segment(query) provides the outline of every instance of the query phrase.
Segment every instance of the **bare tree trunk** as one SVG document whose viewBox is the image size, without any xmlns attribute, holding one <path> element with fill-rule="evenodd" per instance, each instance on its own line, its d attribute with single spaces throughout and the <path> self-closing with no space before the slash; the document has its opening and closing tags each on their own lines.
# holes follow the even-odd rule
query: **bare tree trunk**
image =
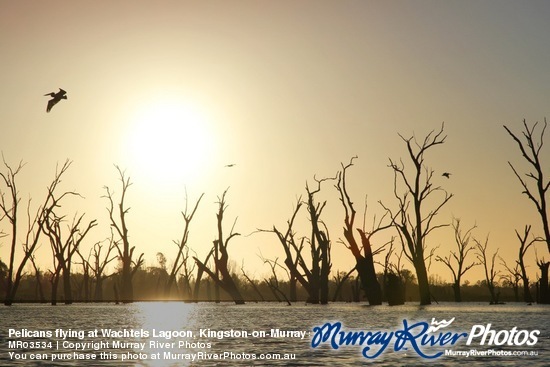
<svg viewBox="0 0 550 367">
<path fill-rule="evenodd" d="M 125 207 L 125 196 L 130 185 L 131 185 L 130 178 L 125 176 L 124 172 L 118 167 L 116 167 L 119 173 L 122 186 L 122 191 L 120 201 L 118 205 L 118 222 L 115 218 L 113 195 L 107 186 L 105 188 L 106 192 L 105 196 L 109 202 L 108 210 L 112 228 L 115 229 L 122 242 L 121 246 L 118 241 L 115 244 L 119 254 L 120 259 L 122 263 L 120 296 L 122 302 L 126 303 L 133 302 L 134 296 L 132 278 L 135 273 L 143 263 L 143 252 L 134 263 L 133 258 L 135 247 L 130 247 L 127 224 L 126 226 L 126 216 L 130 209 Z"/>
<path fill-rule="evenodd" d="M 40 302 L 42 303 L 46 302 L 46 300 L 44 294 L 42 283 L 42 279 L 40 270 L 37 266 L 33 256 L 30 257 L 31 263 L 35 272 L 36 286 L 38 293 Z"/>
<path fill-rule="evenodd" d="M 355 259 L 356 264 L 355 268 L 358 272 L 362 287 L 366 297 L 370 305 L 382 305 L 382 290 L 377 278 L 374 266 L 374 258 L 370 238 L 376 233 L 391 226 L 391 224 L 383 226 L 381 222 L 384 218 L 379 222 L 377 228 L 373 228 L 368 234 L 364 229 L 356 229 L 360 235 L 363 252 L 362 254 L 354 235 L 354 227 L 356 211 L 347 190 L 346 180 L 347 176 L 347 171 L 353 164 L 353 160 L 358 157 L 352 157 L 347 165 L 341 164 L 342 170 L 338 173 L 337 178 L 338 178 L 336 187 L 340 195 L 340 200 L 345 211 L 344 226 L 344 236 L 347 242 L 346 246 L 351 252 Z"/>
<path fill-rule="evenodd" d="M 214 242 L 214 256 L 215 270 L 213 271 L 208 268 L 205 263 L 202 263 L 198 258 L 194 257 L 194 259 L 197 265 L 202 271 L 207 273 L 217 286 L 221 288 L 231 296 L 236 304 L 245 304 L 244 299 L 236 285 L 234 280 L 229 270 L 228 265 L 229 258 L 227 248 L 230 240 L 234 237 L 239 235 L 239 233 L 233 233 L 233 228 L 227 238 L 224 238 L 223 231 L 223 218 L 226 208 L 225 199 L 227 189 L 219 200 L 219 209 L 217 215 L 217 220 L 218 238 Z M 219 301 L 218 296 L 215 301 Z"/>
<path fill-rule="evenodd" d="M 56 173 L 54 179 L 48 187 L 46 198 L 43 203 L 37 210 L 33 218 L 31 218 L 30 211 L 30 199 L 27 208 L 28 224 L 28 228 L 23 245 L 24 255 L 18 266 L 16 272 L 13 259 L 15 252 L 15 246 L 17 235 L 17 210 L 19 199 L 15 183 L 16 176 L 19 172 L 23 165 L 21 163 L 15 171 L 4 162 L 9 171 L 7 175 L 0 173 L 0 175 L 10 190 L 12 202 L 11 204 L 6 203 L 4 199 L 4 194 L 0 195 L 0 208 L 8 219 L 12 225 L 12 243 L 10 255 L 10 262 L 7 283 L 7 289 L 4 304 L 8 306 L 12 304 L 14 300 L 27 262 L 33 254 L 39 243 L 45 221 L 59 204 L 59 203 L 65 196 L 76 194 L 71 192 L 66 192 L 55 198 L 54 193 L 61 180 L 61 176 L 70 167 L 71 163 L 68 159 L 61 167 L 56 169 Z"/>
<path fill-rule="evenodd" d="M 550 262 L 539 261 L 538 266 L 541 272 L 541 276 L 539 282 L 539 296 L 540 300 L 539 303 L 544 304 L 550 304 L 550 298 L 549 275 L 549 270 Z"/>
<path fill-rule="evenodd" d="M 426 151 L 433 147 L 444 143 L 447 136 L 443 136 L 444 124 L 434 136 L 434 131 L 430 132 L 420 144 L 414 136 L 407 138 L 400 136 L 406 144 L 408 153 L 413 166 L 413 174 L 408 176 L 403 162 L 397 163 L 390 159 L 390 166 L 394 173 L 394 195 L 398 202 L 398 209 L 395 215 L 391 215 L 398 231 L 404 252 L 413 265 L 416 271 L 419 288 L 420 304 L 424 305 L 431 304 L 431 297 L 425 260 L 426 248 L 426 238 L 431 231 L 445 225 L 433 225 L 432 221 L 439 211 L 453 196 L 438 186 L 434 186 L 432 182 L 434 171 L 424 166 L 424 155 Z M 423 205 L 427 199 L 437 192 L 441 192 L 443 196 L 426 215 Z M 406 190 L 404 194 L 398 193 L 398 180 L 402 183 Z M 390 209 L 385 208 L 391 213 Z"/>
<path fill-rule="evenodd" d="M 190 214 L 188 213 L 187 206 L 187 195 L 186 198 L 186 202 L 185 209 L 182 213 L 184 221 L 184 229 L 182 237 L 179 242 L 175 242 L 178 248 L 178 251 L 176 257 L 164 288 L 164 293 L 165 297 L 169 297 L 172 286 L 176 280 L 177 274 L 182 267 L 183 266 L 186 272 L 186 276 L 189 277 L 190 273 L 187 272 L 187 262 L 189 258 L 188 249 L 189 227 L 195 213 L 202 198 L 205 194 L 201 194 Z M 187 252 L 184 251 L 187 249 Z"/>
<path fill-rule="evenodd" d="M 515 231 L 516 235 L 520 242 L 520 246 L 518 256 L 518 263 L 520 270 L 521 277 L 523 284 L 523 298 L 524 302 L 529 303 L 533 303 L 533 298 L 530 291 L 529 279 L 527 275 L 526 268 L 524 261 L 525 255 L 530 247 L 539 239 L 535 238 L 528 242 L 528 237 L 531 229 L 531 225 L 526 225 L 524 229 L 524 233 L 522 237 L 517 230 Z"/>
<path fill-rule="evenodd" d="M 492 255 L 490 264 L 489 262 L 487 250 L 488 242 L 488 236 L 483 245 L 477 240 L 475 240 L 478 251 L 477 255 L 479 262 L 483 265 L 485 273 L 486 282 L 491 298 L 490 304 L 499 304 L 499 295 L 495 289 L 495 279 L 499 272 L 495 270 L 495 260 L 498 254 L 498 250 Z"/>
<path fill-rule="evenodd" d="M 471 232 L 476 228 L 475 224 L 464 233 L 462 231 L 461 226 L 461 219 L 453 218 L 452 226 L 453 226 L 455 241 L 457 248 L 456 252 L 451 250 L 449 255 L 446 257 L 437 256 L 435 260 L 444 263 L 451 271 L 453 276 L 453 289 L 455 302 L 462 302 L 461 291 L 461 280 L 465 273 L 473 267 L 479 265 L 478 263 L 474 262 L 470 265 L 466 265 L 466 258 L 469 252 L 474 250 L 474 246 L 470 246 L 469 244 L 471 237 Z"/>
<path fill-rule="evenodd" d="M 544 233 L 544 240 L 550 253 L 550 224 L 548 218 L 546 195 L 550 185 L 550 180 L 544 179 L 543 165 L 540 160 L 541 156 L 541 151 L 543 144 L 544 134 L 547 126 L 547 122 L 545 118 L 544 125 L 540 133 L 540 138 L 533 136 L 538 123 L 537 121 L 530 129 L 525 120 L 523 120 L 524 130 L 522 132 L 526 142 L 525 144 L 513 133 L 505 126 L 503 127 L 516 142 L 524 158 L 532 167 L 532 171 L 526 174 L 527 177 L 534 180 L 535 189 L 531 188 L 527 183 L 518 173 L 512 164 L 508 162 L 514 173 L 520 182 L 524 190 L 523 192 L 535 205 L 540 217 L 542 226 Z"/>
</svg>

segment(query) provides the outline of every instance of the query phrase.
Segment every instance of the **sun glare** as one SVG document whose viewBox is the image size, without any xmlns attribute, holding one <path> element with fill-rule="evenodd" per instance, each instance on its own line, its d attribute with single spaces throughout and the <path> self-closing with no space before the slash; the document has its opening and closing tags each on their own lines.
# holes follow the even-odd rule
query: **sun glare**
<svg viewBox="0 0 550 367">
<path fill-rule="evenodd" d="M 145 176 L 150 183 L 164 186 L 174 184 L 189 183 L 197 180 L 209 165 L 210 157 L 214 156 L 213 151 L 215 145 L 213 141 L 214 135 L 209 130 L 209 126 L 202 112 L 195 107 L 178 100 L 163 99 L 152 103 L 137 112 L 131 120 L 129 145 L 130 163 L 134 172 L 140 176 Z"/>
</svg>

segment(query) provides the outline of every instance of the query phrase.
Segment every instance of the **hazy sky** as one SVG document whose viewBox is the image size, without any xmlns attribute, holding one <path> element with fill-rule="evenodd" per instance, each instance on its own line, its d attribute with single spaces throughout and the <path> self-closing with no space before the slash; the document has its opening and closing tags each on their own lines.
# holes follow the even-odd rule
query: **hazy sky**
<svg viewBox="0 0 550 367">
<path fill-rule="evenodd" d="M 86 247 L 109 236 L 104 184 L 121 193 L 115 164 L 126 170 L 133 183 L 126 198 L 131 209 L 128 218 L 131 243 L 146 254 L 147 265 L 156 265 L 156 253 L 162 250 L 170 261 L 176 255 L 172 240 L 181 237 L 185 189 L 191 201 L 206 193 L 191 226 L 190 246 L 203 258 L 216 234 L 216 198 L 229 186 L 225 227 L 227 233 L 237 216 L 236 230 L 244 235 L 232 241 L 230 255 L 240 267 L 243 258 L 249 275 L 260 277 L 269 272 L 257 256 L 284 256 L 276 237 L 265 233 L 246 236 L 259 228 L 284 227 L 300 194 L 304 196 L 306 181 L 331 176 L 355 154 L 359 157 L 348 178 L 360 225 L 365 195 L 369 198 L 369 218 L 383 213 L 378 200 L 393 208 L 393 172 L 387 167 L 389 158 L 406 158 L 406 149 L 398 134 L 423 136 L 445 123 L 446 143 L 430 151 L 425 162 L 436 171 L 434 182 L 455 195 L 438 219 L 438 223 L 449 223 L 454 214 L 467 227 L 477 224 L 475 236 L 483 241 L 490 232 L 490 251 L 497 249 L 510 264 L 515 259 L 518 243 L 513 231 L 531 223 L 537 236 L 542 234 L 539 220 L 507 163 L 511 161 L 523 172 L 526 167 L 514 143 L 501 126 L 505 124 L 518 133 L 525 118 L 530 124 L 550 116 L 550 3 L 544 1 L 154 1 L 0 1 L 0 148 L 9 164 L 28 162 L 18 180 L 23 202 L 32 196 L 34 205 L 43 200 L 46 185 L 52 180 L 56 165 L 68 158 L 74 162 L 63 181 L 62 189 L 79 191 L 85 199 L 70 198 L 60 210 L 70 218 L 77 211 L 101 223 L 89 236 Z M 333 270 L 349 270 L 354 262 L 350 252 L 337 240 L 342 237 L 343 212 L 332 183 L 326 183 L 319 198 L 328 200 L 324 215 L 333 244 Z M 437 253 L 444 257 L 454 244 L 451 230 L 442 229 L 429 238 L 430 246 L 440 246 Z M 46 114 L 47 93 L 64 88 L 69 96 Z M 49 246 L 45 241 L 40 250 L 43 268 L 52 267 Z M 430 271 L 448 280 L 451 274 L 438 263 Z M 298 234 L 310 235 L 304 210 Z M 0 256 L 6 262 L 9 246 L 3 238 Z M 479 268 L 466 277 L 474 282 L 482 278 Z M 542 151 L 546 168 L 550 163 L 550 148 Z M 531 278 L 535 276 L 534 252 L 530 252 Z M 390 231 L 374 239 L 382 243 L 394 233 Z M 539 256 L 549 257 L 545 245 L 539 245 Z M 439 174 L 446 171 L 453 173 L 448 180 Z"/>
</svg>

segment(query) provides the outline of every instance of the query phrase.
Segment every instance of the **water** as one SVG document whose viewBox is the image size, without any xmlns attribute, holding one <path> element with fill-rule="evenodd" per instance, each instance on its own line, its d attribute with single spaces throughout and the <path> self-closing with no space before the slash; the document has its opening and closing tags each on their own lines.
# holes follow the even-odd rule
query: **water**
<svg viewBox="0 0 550 367">
<path fill-rule="evenodd" d="M 422 306 L 411 304 L 395 307 L 384 306 L 370 307 L 363 304 L 331 304 L 326 306 L 297 304 L 291 306 L 275 303 L 252 303 L 244 305 L 203 303 L 193 304 L 174 302 L 146 302 L 123 305 L 105 304 L 77 304 L 66 306 L 23 304 L 0 308 L 0 365 L 73 366 L 206 366 L 224 365 L 285 366 L 361 365 L 374 363 L 378 366 L 455 366 L 466 363 L 488 366 L 504 366 L 529 365 L 533 367 L 549 365 L 550 345 L 549 307 L 541 305 L 510 304 L 493 306 L 483 303 L 443 303 L 438 305 Z M 403 329 L 403 319 L 412 322 L 453 319 L 454 323 L 440 332 L 469 332 L 474 325 L 491 323 L 491 330 L 541 330 L 535 346 L 495 346 L 479 345 L 479 340 L 469 346 L 465 345 L 466 339 L 462 338 L 454 346 L 423 348 L 429 354 L 448 349 L 455 351 L 486 350 L 525 351 L 539 355 L 515 356 L 442 356 L 433 360 L 422 359 L 409 345 L 408 350 L 393 351 L 393 341 L 380 357 L 370 361 L 361 355 L 362 345 L 343 346 L 336 351 L 326 344 L 312 349 L 313 327 L 340 320 L 345 330 L 392 331 Z M 120 332 L 134 330 L 148 333 L 148 337 L 124 336 L 110 338 L 101 336 L 101 329 L 112 329 Z M 52 332 L 52 338 L 13 335 L 8 339 L 9 329 Z M 295 331 L 297 335 L 275 337 L 270 335 L 271 329 Z M 45 342 L 34 346 L 26 344 L 10 350 L 8 341 Z M 56 329 L 75 334 L 65 339 L 55 335 Z M 114 345 L 116 341 L 146 344 L 144 349 L 137 345 Z M 167 339 L 168 335 L 160 335 L 178 330 L 183 335 Z M 76 343 L 89 343 L 74 356 Z M 232 331 L 234 336 L 218 338 L 218 333 Z M 224 357 L 223 353 L 234 359 L 210 360 L 214 355 Z M 78 360 L 82 355 L 95 356 L 97 360 Z M 184 356 L 204 359 L 195 361 L 175 358 Z M 9 352 L 18 353 L 22 359 L 10 358 Z M 69 359 L 52 362 L 52 356 Z M 30 360 L 41 356 L 48 359 L 40 361 Z M 122 356 L 139 359 L 121 361 Z M 239 333 L 247 332 L 249 337 L 239 337 Z M 87 334 L 97 329 L 99 335 Z M 298 332 L 306 332 L 302 340 Z M 78 332 L 86 334 L 79 339 Z"/>
</svg>

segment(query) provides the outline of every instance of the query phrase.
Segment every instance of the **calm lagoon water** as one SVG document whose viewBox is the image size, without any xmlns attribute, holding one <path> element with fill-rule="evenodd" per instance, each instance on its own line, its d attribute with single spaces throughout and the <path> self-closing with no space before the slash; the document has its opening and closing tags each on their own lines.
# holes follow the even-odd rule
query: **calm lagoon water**
<svg viewBox="0 0 550 367">
<path fill-rule="evenodd" d="M 550 307 L 541 305 L 510 304 L 493 306 L 483 303 L 445 303 L 423 306 L 412 304 L 394 307 L 384 306 L 370 307 L 363 304 L 331 304 L 326 306 L 297 304 L 291 306 L 275 303 L 250 303 L 245 305 L 202 303 L 195 304 L 175 302 L 140 302 L 126 305 L 104 304 L 43 305 L 35 304 L 17 304 L 11 307 L 0 307 L 0 365 L 51 366 L 212 366 L 220 365 L 259 366 L 351 366 L 372 364 L 378 366 L 457 366 L 466 364 L 485 366 L 511 366 L 528 365 L 533 367 L 550 365 Z M 325 343 L 316 348 L 311 347 L 313 327 L 340 321 L 345 331 L 392 331 L 403 329 L 404 318 L 409 324 L 425 321 L 431 324 L 432 318 L 437 321 L 455 318 L 452 324 L 440 332 L 469 333 L 473 326 L 491 324 L 491 330 L 541 330 L 536 345 L 516 347 L 479 345 L 479 340 L 468 346 L 464 337 L 453 346 L 424 348 L 425 352 L 430 354 L 447 349 L 454 351 L 478 351 L 533 352 L 539 355 L 509 356 L 444 356 L 431 360 L 423 359 L 411 348 L 393 351 L 393 341 L 377 359 L 369 360 L 360 355 L 364 346 L 355 345 L 343 346 L 335 350 Z M 44 338 L 9 334 L 9 328 L 18 332 L 35 331 L 51 332 L 53 336 Z M 271 334 L 272 329 L 297 332 L 283 337 Z M 102 336 L 102 330 L 109 329 L 123 334 L 112 337 Z M 55 333 L 57 328 L 73 334 L 65 339 Z M 84 354 L 95 356 L 97 360 L 78 360 Z M 29 342 L 42 342 L 37 345 L 27 344 L 12 345 L 14 341 Z M 216 356 L 224 358 L 224 354 L 234 359 L 210 360 Z M 132 330 L 143 335 L 121 335 Z M 145 343 L 143 350 L 139 344 L 125 345 L 121 343 Z M 68 359 L 52 362 L 52 356 Z M 42 361 L 31 359 L 39 357 L 48 358 Z M 85 343 L 79 351 L 77 343 Z M 92 334 L 95 330 L 99 330 L 97 337 Z M 168 335 L 176 331 L 182 335 Z M 306 332 L 303 340 L 299 332 Z M 85 334 L 81 339 L 78 332 Z"/>
</svg>

